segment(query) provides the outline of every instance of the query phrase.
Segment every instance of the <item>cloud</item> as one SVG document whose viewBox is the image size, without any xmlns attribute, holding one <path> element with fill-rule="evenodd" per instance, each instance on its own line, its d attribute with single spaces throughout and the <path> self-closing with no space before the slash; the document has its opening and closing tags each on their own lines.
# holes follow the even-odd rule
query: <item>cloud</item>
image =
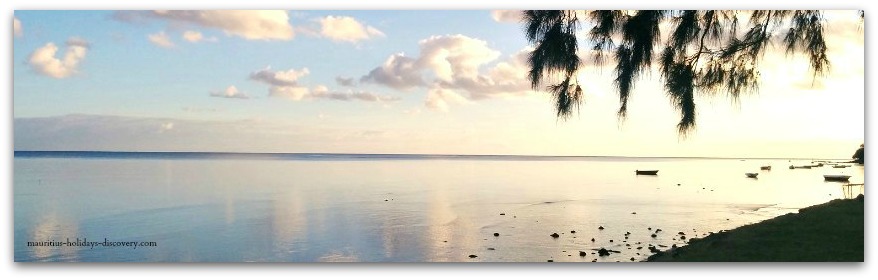
<svg viewBox="0 0 878 280">
<path fill-rule="evenodd" d="M 228 98 L 243 99 L 248 99 L 251 97 L 245 93 L 241 92 L 233 85 L 232 85 L 221 91 L 214 91 L 210 92 L 209 96 L 214 97 Z"/>
<path fill-rule="evenodd" d="M 339 76 L 338 75 L 335 79 L 338 84 L 342 86 L 350 87 L 355 86 L 355 83 L 354 78 L 343 78 Z"/>
<path fill-rule="evenodd" d="M 327 16 L 317 20 L 320 24 L 320 35 L 331 40 L 354 43 L 364 40 L 371 39 L 377 37 L 385 37 L 384 33 L 374 27 L 362 24 L 352 17 L 340 16 Z"/>
<path fill-rule="evenodd" d="M 287 99 L 296 101 L 304 98 L 309 95 L 310 91 L 307 87 L 293 86 L 274 86 L 269 89 L 269 97 L 275 97 Z"/>
<path fill-rule="evenodd" d="M 77 68 L 88 52 L 89 47 L 89 43 L 83 39 L 76 37 L 71 37 L 66 43 L 66 49 L 62 59 L 56 58 L 55 56 L 59 49 L 54 43 L 50 42 L 34 51 L 29 57 L 28 62 L 32 69 L 41 74 L 51 77 L 60 79 L 68 77 L 78 72 Z"/>
<path fill-rule="evenodd" d="M 416 59 L 410 58 L 401 53 L 392 55 L 385 61 L 383 65 L 370 71 L 370 73 L 360 78 L 360 82 L 373 83 L 381 84 L 395 89 L 406 90 L 421 86 L 425 84 L 420 74 L 421 68 L 418 64 Z"/>
<path fill-rule="evenodd" d="M 175 45 L 171 40 L 169 36 L 167 36 L 164 31 L 154 34 L 150 34 L 147 36 L 149 41 L 154 44 L 160 47 L 167 48 L 173 48 Z"/>
<path fill-rule="evenodd" d="M 276 10 L 216 10 L 194 11 L 171 11 L 159 10 L 151 12 L 151 16 L 170 20 L 195 24 L 200 26 L 220 29 L 228 35 L 241 37 L 250 40 L 291 40 L 294 36 L 293 29 L 289 22 L 289 16 L 286 11 Z"/>
<path fill-rule="evenodd" d="M 463 104 L 468 103 L 467 99 L 464 97 L 451 90 L 439 88 L 434 88 L 429 91 L 425 102 L 425 106 L 429 109 L 447 112 L 450 104 Z"/>
<path fill-rule="evenodd" d="M 300 100 L 310 93 L 310 91 L 307 87 L 299 86 L 298 79 L 311 73 L 307 68 L 303 68 L 300 70 L 291 69 L 286 71 L 273 71 L 269 68 L 251 73 L 249 77 L 252 80 L 264 83 L 269 85 L 269 97 L 276 97 L 294 100 Z"/>
<path fill-rule="evenodd" d="M 284 71 L 272 71 L 270 67 L 250 74 L 250 79 L 256 81 L 269 85 L 269 97 L 274 97 L 297 101 L 305 99 L 322 99 L 342 101 L 388 102 L 400 100 L 400 97 L 383 96 L 364 91 L 331 91 L 325 86 L 319 85 L 311 89 L 304 85 L 299 85 L 299 79 L 311 73 L 306 67 L 300 70 L 292 69 Z"/>
<path fill-rule="evenodd" d="M 492 10 L 491 15 L 492 19 L 497 22 L 510 23 L 521 23 L 523 19 L 521 10 Z"/>
<path fill-rule="evenodd" d="M 250 79 L 268 84 L 274 86 L 296 86 L 298 79 L 311 73 L 306 67 L 301 70 L 292 69 L 285 71 L 279 71 L 275 72 L 268 68 L 250 74 Z"/>
<path fill-rule="evenodd" d="M 374 83 L 401 90 L 410 90 L 416 88 L 424 88 L 430 90 L 424 105 L 431 109 L 447 110 L 449 104 L 461 104 L 460 100 L 476 100 L 496 97 L 519 96 L 533 92 L 526 78 L 528 70 L 527 59 L 531 50 L 526 49 L 510 56 L 505 60 L 496 62 L 502 53 L 490 48 L 485 41 L 461 35 L 446 35 L 442 36 L 432 36 L 419 42 L 420 52 L 417 57 L 409 57 L 402 53 L 392 55 L 380 66 L 361 77 L 360 82 Z"/>
<path fill-rule="evenodd" d="M 19 37 L 23 36 L 23 31 L 20 20 L 15 17 L 13 19 L 13 32 L 14 36 Z"/>
<path fill-rule="evenodd" d="M 331 129 L 321 126 L 313 126 L 290 120 L 279 121 L 244 119 L 207 120 L 118 116 L 104 115 L 86 115 L 77 114 L 58 116 L 14 119 L 14 150 L 116 151 L 216 151 L 239 152 L 287 152 L 291 149 L 312 150 L 326 149 L 334 139 L 351 130 Z M 338 142 L 339 147 L 351 144 Z"/>
<path fill-rule="evenodd" d="M 344 92 L 334 91 L 330 91 L 324 86 L 317 86 L 312 91 L 309 97 L 317 99 L 327 99 L 343 101 L 354 101 L 377 102 L 391 102 L 400 100 L 400 97 L 386 96 L 380 96 L 369 92 L 361 91 L 354 92 L 352 91 Z"/>
<path fill-rule="evenodd" d="M 203 41 L 214 42 L 218 41 L 216 37 L 211 37 L 205 38 L 202 33 L 195 31 L 186 31 L 182 34 L 182 38 L 187 41 L 191 43 L 195 43 Z"/>
</svg>

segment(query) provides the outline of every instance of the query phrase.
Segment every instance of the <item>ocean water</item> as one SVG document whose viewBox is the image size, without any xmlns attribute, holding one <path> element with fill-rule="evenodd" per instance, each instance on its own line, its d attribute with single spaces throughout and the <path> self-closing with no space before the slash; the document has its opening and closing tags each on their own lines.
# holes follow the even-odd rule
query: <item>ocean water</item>
<svg viewBox="0 0 878 280">
<path fill-rule="evenodd" d="M 14 260 L 20 262 L 429 262 L 639 262 L 650 256 L 649 245 L 661 250 L 687 243 L 680 237 L 693 238 L 791 213 L 801 208 L 863 193 L 863 187 L 822 180 L 825 174 L 849 174 L 851 184 L 864 182 L 864 167 L 788 169 L 789 165 L 811 164 L 811 160 L 759 159 L 573 157 L 368 155 L 287 154 L 243 154 L 39 153 L 16 152 L 14 160 Z M 109 241 L 108 246 L 29 246 L 28 242 Z M 658 176 L 634 175 L 636 169 L 660 169 Z M 595 250 L 602 248 L 615 251 L 608 256 L 599 256 Z M 759 172 L 757 179 L 745 177 L 745 172 Z M 758 170 L 761 165 L 772 165 L 771 171 Z"/>
</svg>

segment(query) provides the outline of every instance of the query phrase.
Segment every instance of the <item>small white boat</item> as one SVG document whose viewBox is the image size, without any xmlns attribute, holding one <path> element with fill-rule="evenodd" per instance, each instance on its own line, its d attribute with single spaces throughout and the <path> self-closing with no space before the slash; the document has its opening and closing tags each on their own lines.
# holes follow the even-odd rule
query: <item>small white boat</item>
<svg viewBox="0 0 878 280">
<path fill-rule="evenodd" d="M 745 175 L 749 178 L 756 178 L 758 175 L 758 173 L 745 173 Z"/>
<path fill-rule="evenodd" d="M 826 181 L 840 181 L 844 182 L 848 181 L 851 176 L 847 175 L 824 175 L 825 182 Z"/>
</svg>

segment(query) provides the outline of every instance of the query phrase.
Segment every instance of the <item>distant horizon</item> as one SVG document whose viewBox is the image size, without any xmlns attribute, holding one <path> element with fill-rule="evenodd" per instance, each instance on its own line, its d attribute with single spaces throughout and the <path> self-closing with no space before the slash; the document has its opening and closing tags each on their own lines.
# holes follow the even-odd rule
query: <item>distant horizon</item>
<svg viewBox="0 0 878 280">
<path fill-rule="evenodd" d="M 636 156 L 614 155 L 551 155 L 517 154 L 458 154 L 436 153 L 349 153 L 327 152 L 226 152 L 204 151 L 120 151 L 76 150 L 13 150 L 13 157 L 17 153 L 38 153 L 53 154 L 76 153 L 131 154 L 162 154 L 166 155 L 181 154 L 248 155 L 331 155 L 344 156 L 348 155 L 355 156 L 415 156 L 438 157 L 510 157 L 533 158 L 644 158 L 648 159 L 653 158 L 682 159 L 772 159 L 781 160 L 785 159 L 794 160 L 848 160 L 850 159 L 838 158 L 812 157 L 733 157 L 711 156 Z"/>
</svg>

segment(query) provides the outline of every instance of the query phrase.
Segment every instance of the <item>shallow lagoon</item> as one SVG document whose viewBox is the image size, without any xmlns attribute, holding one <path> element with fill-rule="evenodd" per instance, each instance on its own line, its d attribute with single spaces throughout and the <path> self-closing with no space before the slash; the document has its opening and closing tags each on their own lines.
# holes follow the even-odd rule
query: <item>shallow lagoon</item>
<svg viewBox="0 0 878 280">
<path fill-rule="evenodd" d="M 650 244 L 663 250 L 675 244 L 683 245 L 679 232 L 690 238 L 753 223 L 834 199 L 863 193 L 862 187 L 844 187 L 842 183 L 823 181 L 823 174 L 848 174 L 852 183 L 863 183 L 864 167 L 788 169 L 789 165 L 809 164 L 811 160 L 759 159 L 647 158 L 414 157 L 392 158 L 341 155 L 328 158 L 209 157 L 144 158 L 135 156 L 110 157 L 15 157 L 14 162 L 14 235 L 15 261 L 254 262 L 539 262 L 625 262 L 645 260 Z M 150 241 L 157 247 L 27 247 L 27 241 L 69 240 Z M 658 176 L 635 175 L 635 169 L 659 169 Z M 594 250 L 600 247 L 621 252 L 602 257 Z M 745 172 L 759 172 L 758 180 L 745 177 Z M 772 171 L 759 171 L 760 165 L 772 165 Z"/>
</svg>

